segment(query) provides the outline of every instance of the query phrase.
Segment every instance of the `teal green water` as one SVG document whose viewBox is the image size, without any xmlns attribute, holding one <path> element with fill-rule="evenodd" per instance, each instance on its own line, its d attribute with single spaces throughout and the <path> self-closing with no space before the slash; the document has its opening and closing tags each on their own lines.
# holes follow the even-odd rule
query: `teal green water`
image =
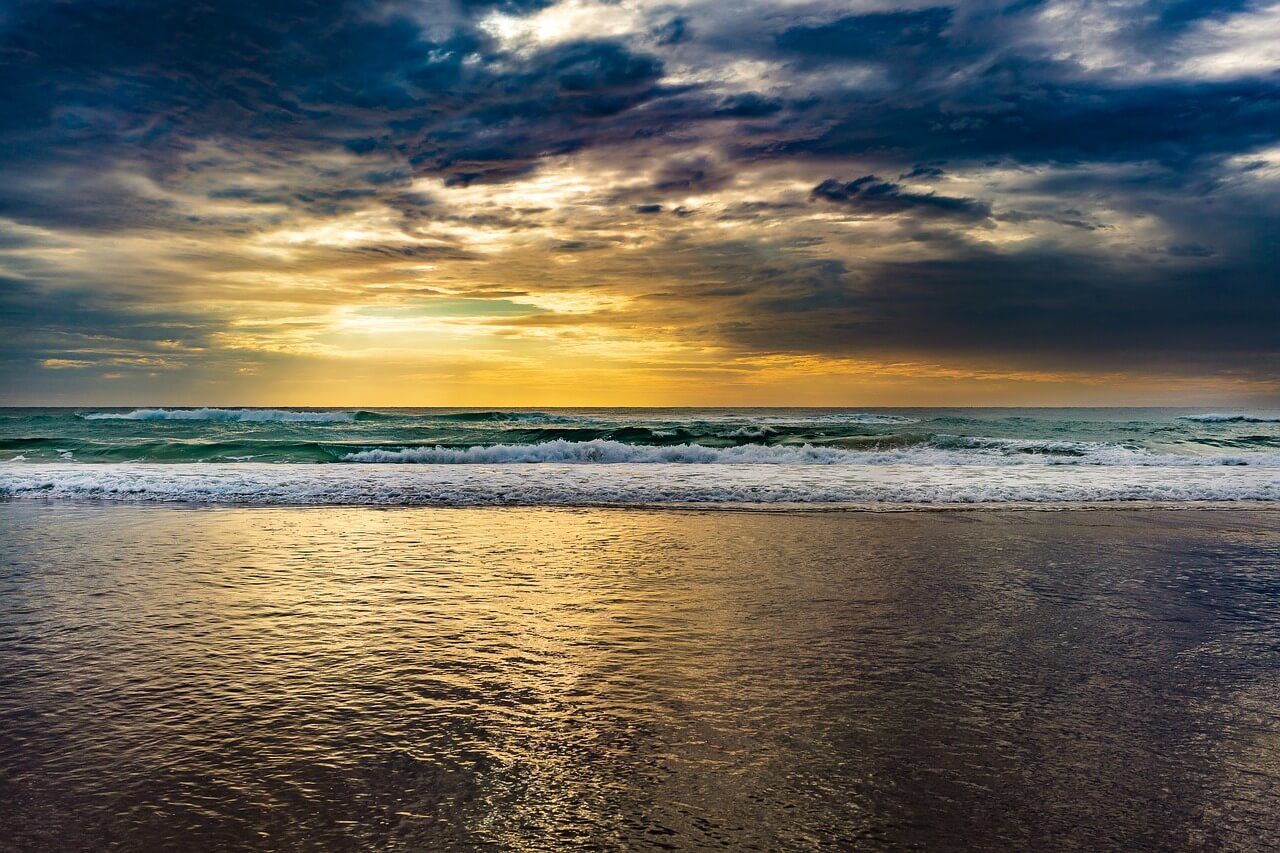
<svg viewBox="0 0 1280 853">
<path fill-rule="evenodd" d="M 273 463 L 398 462 L 685 462 L 727 461 L 858 461 L 874 457 L 948 461 L 970 456 L 976 460 L 1042 457 L 1122 464 L 1153 455 L 1261 462 L 1280 450 L 1280 412 L 1150 409 L 578 409 L 489 411 L 450 409 L 9 409 L 0 409 L 0 461 Z"/>
</svg>

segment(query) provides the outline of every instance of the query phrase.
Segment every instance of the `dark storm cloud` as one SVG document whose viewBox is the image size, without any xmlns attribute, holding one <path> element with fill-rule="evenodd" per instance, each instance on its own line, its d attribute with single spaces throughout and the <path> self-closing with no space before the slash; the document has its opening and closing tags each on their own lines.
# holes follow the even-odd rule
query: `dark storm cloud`
<svg viewBox="0 0 1280 853">
<path fill-rule="evenodd" d="M 1119 162 L 1149 159 L 1189 165 L 1198 158 L 1247 151 L 1280 137 L 1280 84 L 1266 80 L 1183 83 L 1157 83 L 1128 87 L 1092 83 L 1048 82 L 1044 70 L 1008 63 L 988 68 L 967 90 L 943 91 L 897 102 L 851 94 L 829 109 L 839 118 L 817 135 L 753 149 L 756 156 L 888 156 L 896 160 L 945 159 L 950 161 L 1038 163 Z"/>
<path fill-rule="evenodd" d="M 511 180 L 536 170 L 540 159 L 636 132 L 616 124 L 619 114 L 664 95 L 661 60 L 613 41 L 587 40 L 557 45 L 524 57 L 505 56 L 466 15 L 441 16 L 440 35 L 372 3 L 286 2 L 266 4 L 70 3 L 21 5 L 0 26 L 0 87 L 7 93 L 0 111 L 0 150 L 7 154 L 0 214 L 43 224 L 88 228 L 148 226 L 164 218 L 157 199 L 146 199 L 100 175 L 121 164 L 143 171 L 166 186 L 182 185 L 203 170 L 227 165 L 177 162 L 204 139 L 232 145 L 245 168 L 264 160 L 340 150 L 369 158 L 376 166 L 359 175 L 314 173 L 300 178 L 335 184 L 295 198 L 322 216 L 383 183 L 416 174 L 440 174 L 451 184 Z M 75 204 L 74 188 L 88 179 L 104 185 Z M 240 191 L 250 200 L 280 201 L 233 188 L 218 188 L 216 198 Z M 340 186 L 362 177 L 365 186 Z"/>
<path fill-rule="evenodd" d="M 674 45 L 685 41 L 689 34 L 687 21 L 680 17 L 674 17 L 654 28 L 653 33 L 656 41 L 662 45 Z"/>
<path fill-rule="evenodd" d="M 951 21 L 952 10 L 946 6 L 919 10 L 883 12 L 845 17 L 821 25 L 792 27 L 776 36 L 777 49 L 806 63 L 822 63 L 833 59 L 863 61 L 889 57 L 895 62 L 901 62 L 906 55 L 937 46 Z"/>
<path fill-rule="evenodd" d="M 373 186 L 391 177 L 438 174 L 454 185 L 515 180 L 535 172 L 544 158 L 597 146 L 626 144 L 708 119 L 769 121 L 729 142 L 728 150 L 753 160 L 874 156 L 910 167 L 929 160 L 1039 162 L 1152 159 L 1183 162 L 1255 148 L 1280 134 L 1280 89 L 1273 80 L 1134 82 L 1089 79 L 1042 47 L 1010 50 L 1039 7 L 1010 7 L 995 15 L 982 4 L 879 12 L 785 25 L 768 41 L 743 42 L 743 55 L 813 66 L 856 62 L 882 69 L 888 81 L 870 89 L 821 87 L 798 100 L 757 92 L 675 98 L 676 88 L 663 83 L 664 61 L 639 44 L 590 39 L 544 47 L 524 56 L 505 54 L 475 22 L 483 13 L 532 11 L 549 4 L 471 3 L 440 5 L 428 26 L 393 3 L 287 0 L 266 5 L 236 2 L 201 4 L 81 2 L 20 4 L 0 26 L 0 85 L 5 91 L 0 140 L 11 173 L 35 167 L 49 181 L 9 180 L 0 194 L 0 214 L 54 224 L 61 209 L 76 227 L 129 227 L 163 220 L 162 202 L 121 187 L 103 187 L 72 210 L 70 186 L 119 162 L 136 163 L 169 185 L 186 179 L 174 160 L 201 139 L 233 140 L 245 156 L 292 156 L 338 148 L 369 159 L 374 166 L 355 178 Z M 1240 4 L 1150 4 L 1141 29 L 1144 40 L 1180 31 Z M 697 27 L 681 18 L 661 25 L 656 43 L 695 51 Z M 712 18 L 708 43 L 722 45 Z"/>
<path fill-rule="evenodd" d="M 1059 213 L 1010 210 L 1003 212 L 994 217 L 999 221 L 1004 222 L 1021 223 L 1042 221 L 1085 230 L 1096 230 L 1107 226 L 1086 221 L 1078 217 L 1078 212 L 1066 211 Z"/>
<path fill-rule="evenodd" d="M 14 384 L 28 377 L 42 359 L 72 359 L 93 367 L 133 358 L 135 365 L 142 359 L 180 361 L 206 349 L 225 318 L 207 313 L 159 309 L 116 294 L 106 295 L 86 289 L 63 289 L 54 298 L 28 281 L 0 277 L 0 325 L 7 331 L 0 343 L 0 364 L 4 365 L 3 375 Z"/>
<path fill-rule="evenodd" d="M 1205 258 L 1212 257 L 1218 253 L 1211 247 L 1196 243 L 1184 243 L 1167 247 L 1167 251 L 1171 256 L 1180 257 Z"/>
<path fill-rule="evenodd" d="M 1036 163 L 1158 160 L 1179 163 L 1188 174 L 1195 159 L 1250 150 L 1280 137 L 1280 77 L 1274 72 L 1219 80 L 1190 79 L 1178 74 L 1134 76 L 1130 68 L 1170 66 L 1179 59 L 1175 41 L 1200 25 L 1246 8 L 1246 2 L 1173 3 L 1154 1 L 1121 10 L 1085 3 L 1064 9 L 1051 20 L 1059 30 L 1044 31 L 1046 2 L 998 5 L 981 2 L 833 17 L 783 28 L 769 44 L 756 39 L 743 48 L 759 56 L 778 58 L 803 71 L 828 72 L 842 68 L 863 68 L 871 75 L 869 84 L 843 86 L 838 75 L 793 100 L 774 142 L 742 141 L 744 157 L 871 157 L 909 168 L 935 161 Z M 1083 18 L 1109 12 L 1113 19 L 1080 46 L 1082 50 L 1113 50 L 1117 66 L 1095 74 L 1082 67 L 1061 39 Z"/>
<path fill-rule="evenodd" d="M 769 98 L 754 92 L 750 92 L 726 97 L 716 105 L 713 114 L 718 117 L 737 118 L 762 118 L 776 114 L 783 109 L 783 102 L 775 98 Z"/>
<path fill-rule="evenodd" d="M 704 193 L 726 187 L 732 180 L 732 175 L 725 167 L 708 157 L 698 157 L 675 159 L 664 163 L 655 176 L 652 189 L 658 192 L 688 194 Z"/>
<path fill-rule="evenodd" d="M 846 183 L 829 178 L 813 188 L 812 196 L 861 214 L 880 215 L 909 214 L 926 218 L 943 217 L 974 221 L 987 219 L 991 214 L 990 205 L 974 199 L 906 191 L 901 185 L 883 180 L 874 175 L 867 175 Z"/>
<path fill-rule="evenodd" d="M 918 165 L 913 167 L 910 171 L 904 173 L 899 177 L 904 180 L 917 179 L 923 179 L 928 180 L 941 178 L 945 176 L 945 172 L 939 167 L 926 165 Z"/>
</svg>

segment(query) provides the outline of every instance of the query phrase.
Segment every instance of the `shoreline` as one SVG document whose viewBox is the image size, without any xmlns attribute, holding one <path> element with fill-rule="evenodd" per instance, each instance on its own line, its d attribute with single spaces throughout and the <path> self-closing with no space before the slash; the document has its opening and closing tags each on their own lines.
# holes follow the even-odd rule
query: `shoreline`
<svg viewBox="0 0 1280 853">
<path fill-rule="evenodd" d="M 74 498 L 0 495 L 0 505 L 92 507 L 151 507 L 171 509 L 255 509 L 345 510 L 364 509 L 390 511 L 428 510 L 605 510 L 700 513 L 805 514 L 875 514 L 1036 512 L 1041 513 L 1086 512 L 1234 512 L 1280 512 L 1280 501 L 1243 500 L 1239 501 L 1117 501 L 892 503 L 786 502 L 753 503 L 739 502 L 557 503 L 389 504 L 347 503 L 264 503 L 245 501 L 202 501 L 80 497 Z"/>
</svg>

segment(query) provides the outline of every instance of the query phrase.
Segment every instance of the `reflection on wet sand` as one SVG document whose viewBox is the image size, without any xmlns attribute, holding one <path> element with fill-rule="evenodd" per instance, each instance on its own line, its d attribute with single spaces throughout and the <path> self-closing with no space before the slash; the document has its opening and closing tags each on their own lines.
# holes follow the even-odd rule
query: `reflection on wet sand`
<svg viewBox="0 0 1280 853">
<path fill-rule="evenodd" d="M 837 845 L 1257 847 L 1280 816 L 1280 516 L 1270 512 L 778 513 L 544 509 L 189 509 L 13 504 L 0 506 L 0 802 L 0 835 L 19 848 L 226 849 L 512 847 L 717 847 L 740 849 Z"/>
</svg>

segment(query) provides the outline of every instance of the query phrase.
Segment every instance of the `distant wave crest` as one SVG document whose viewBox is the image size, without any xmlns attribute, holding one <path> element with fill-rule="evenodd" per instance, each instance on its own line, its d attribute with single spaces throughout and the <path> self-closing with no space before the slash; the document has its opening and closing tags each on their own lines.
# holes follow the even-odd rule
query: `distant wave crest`
<svg viewBox="0 0 1280 853">
<path fill-rule="evenodd" d="M 343 411 L 302 411 L 267 409 L 238 409 L 200 408 L 196 409 L 138 409 L 124 413 L 105 412 L 85 414 L 81 416 L 86 420 L 171 421 L 261 422 L 318 423 L 350 423 L 355 421 L 359 413 Z"/>
<path fill-rule="evenodd" d="M 496 423 L 563 424 L 579 422 L 590 422 L 594 419 L 584 416 L 562 415 L 533 411 L 524 412 L 493 410 L 494 411 L 458 412 L 439 414 L 433 413 L 425 416 L 435 420 L 464 423 L 478 423 L 483 424 Z"/>
<path fill-rule="evenodd" d="M 597 424 L 604 422 L 601 418 L 583 414 L 533 411 L 492 411 L 458 412 L 423 415 L 433 420 L 462 423 L 495 424 L 505 423 L 538 425 Z M 771 432 L 774 426 L 872 425 L 900 425 L 918 423 L 920 418 L 902 415 L 870 413 L 824 414 L 811 416 L 759 415 L 756 424 L 738 427 L 739 431 Z M 727 422 L 714 417 L 691 419 L 683 425 L 688 426 L 723 424 Z M 730 418 L 736 424 L 742 418 L 736 414 Z M 654 417 L 655 422 L 665 422 L 663 417 Z"/>
<path fill-rule="evenodd" d="M 1280 422 L 1280 415 L 1263 415 L 1227 413 L 1207 413 L 1192 415 L 1182 416 L 1182 420 L 1206 423 L 1275 423 Z"/>
<path fill-rule="evenodd" d="M 833 419 L 843 423 L 873 425 L 911 424 L 920 422 L 918 418 L 907 416 L 875 414 L 854 414 Z"/>
</svg>

